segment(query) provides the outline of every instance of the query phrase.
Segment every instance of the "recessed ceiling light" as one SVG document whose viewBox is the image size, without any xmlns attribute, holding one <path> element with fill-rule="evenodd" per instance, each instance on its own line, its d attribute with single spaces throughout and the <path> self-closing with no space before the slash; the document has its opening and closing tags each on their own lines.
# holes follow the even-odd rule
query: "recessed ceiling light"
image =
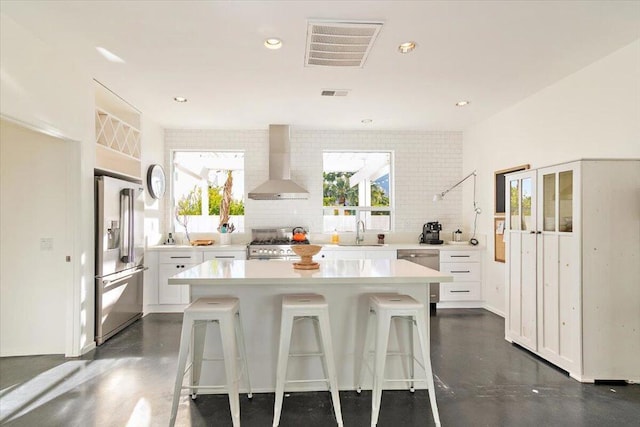
<svg viewBox="0 0 640 427">
<path fill-rule="evenodd" d="M 106 59 L 111 62 L 120 63 L 124 63 L 125 61 L 121 58 L 108 50 L 106 48 L 100 47 L 96 47 L 96 50 Z"/>
<path fill-rule="evenodd" d="M 282 42 L 280 39 L 276 38 L 269 38 L 264 41 L 265 48 L 276 50 L 274 49 L 280 49 L 282 46 Z"/>
<path fill-rule="evenodd" d="M 373 120 L 371 119 L 363 119 L 362 118 L 361 123 L 365 124 L 369 124 L 373 122 Z"/>
<path fill-rule="evenodd" d="M 183 103 L 187 102 L 187 98 L 181 97 L 174 97 L 174 101 L 175 101 L 179 103 Z"/>
<path fill-rule="evenodd" d="M 405 54 L 413 51 L 416 47 L 417 46 L 415 42 L 411 41 L 407 42 L 405 42 L 400 44 L 398 48 L 399 52 L 403 54 Z"/>
<path fill-rule="evenodd" d="M 471 101 L 466 101 L 466 100 L 464 101 L 460 101 L 455 104 L 456 106 L 460 107 L 468 105 L 470 102 Z"/>
</svg>

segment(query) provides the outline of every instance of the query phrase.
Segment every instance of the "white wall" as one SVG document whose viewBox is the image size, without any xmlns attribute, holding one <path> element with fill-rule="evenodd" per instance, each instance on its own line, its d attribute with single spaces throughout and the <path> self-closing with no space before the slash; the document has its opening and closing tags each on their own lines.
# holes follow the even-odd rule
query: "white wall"
<svg viewBox="0 0 640 427">
<path fill-rule="evenodd" d="M 93 127 L 93 89 L 90 76 L 83 68 L 68 58 L 64 58 L 56 51 L 3 15 L 0 18 L 0 57 L 1 69 L 0 92 L 0 113 L 2 117 L 11 119 L 78 144 L 78 148 L 62 167 L 67 167 L 71 178 L 71 193 L 68 200 L 73 209 L 70 223 L 66 225 L 65 235 L 72 250 L 71 257 L 72 283 L 65 284 L 68 295 L 66 306 L 57 308 L 65 312 L 65 323 L 56 327 L 65 331 L 64 353 L 70 356 L 80 354 L 83 348 L 91 347 L 93 340 L 93 171 L 94 154 L 92 141 Z M 26 242 L 11 248 L 10 256 L 37 259 L 40 252 L 34 252 L 33 246 Z M 14 166 L 29 172 L 32 166 L 30 162 Z M 14 287 L 29 286 L 30 282 L 3 284 Z M 33 341 L 40 340 L 39 332 L 33 331 Z M 29 206 L 30 210 L 40 206 Z"/>
<path fill-rule="evenodd" d="M 29 350 L 28 354 L 62 352 L 69 356 L 77 356 L 94 347 L 94 186 L 93 181 L 95 158 L 94 140 L 95 136 L 94 116 L 95 92 L 91 74 L 82 66 L 23 29 L 4 15 L 0 15 L 0 53 L 1 57 L 0 116 L 64 139 L 76 147 L 59 167 L 66 167 L 70 176 L 68 203 L 72 208 L 67 211 L 69 219 L 63 231 L 70 249 L 71 263 L 62 268 L 72 269 L 70 281 L 59 286 L 58 293 L 66 292 L 65 304 L 55 303 L 56 309 L 64 313 L 62 325 L 50 318 L 50 324 L 60 331 L 64 331 L 63 347 L 54 350 L 43 345 Z M 149 163 L 164 163 L 164 131 L 152 120 L 142 116 L 142 164 L 144 177 Z M 20 265 L 15 262 L 24 259 L 37 259 L 41 254 L 38 247 L 34 248 L 32 242 L 13 242 L 10 249 L 1 238 L 3 262 L 9 265 Z M 6 292 L 9 288 L 31 287 L 32 282 L 42 282 L 37 275 L 25 275 L 28 281 L 3 283 L 1 300 L 9 302 Z M 151 224 L 158 220 L 158 202 L 147 198 L 146 205 Z M 23 173 L 32 175 L 32 161 L 12 165 Z M 160 238 L 156 225 L 148 227 L 150 244 L 156 244 Z M 33 332 L 30 336 L 34 343 L 42 342 L 39 332 Z M 38 205 L 28 205 L 29 210 L 40 209 Z M 29 224 L 18 224 L 22 228 L 30 228 Z M 12 188 L 15 183 L 2 183 Z M 54 269 L 51 274 L 58 274 Z"/>
<path fill-rule="evenodd" d="M 146 181 L 147 171 L 150 165 L 155 164 L 161 164 L 164 168 L 164 130 L 151 119 L 143 115 L 142 120 L 141 132 L 142 146 L 142 177 L 146 189 Z M 145 236 L 147 241 L 147 245 L 153 245 L 160 244 L 163 236 L 162 225 L 164 221 L 162 213 L 162 199 L 152 199 L 147 191 L 145 197 Z M 165 173 L 169 179 L 169 173 L 165 170 Z"/>
<path fill-rule="evenodd" d="M 298 225 L 308 227 L 312 233 L 322 233 L 322 150 L 393 150 L 395 157 L 394 170 L 396 214 L 394 232 L 414 233 L 416 242 L 425 222 L 437 220 L 444 224 L 445 228 L 453 230 L 461 226 L 462 220 L 461 208 L 462 194 L 460 190 L 452 191 L 445 200 L 437 204 L 432 201 L 433 195 L 446 189 L 462 177 L 462 136 L 460 132 L 410 132 L 298 130 L 291 126 L 291 178 L 310 192 L 309 200 L 296 200 L 264 201 L 247 199 L 246 194 L 268 178 L 268 130 L 258 131 L 176 130 L 166 130 L 165 167 L 168 172 L 172 149 L 245 150 L 245 222 L 247 229 L 265 227 Z M 165 227 L 170 227 L 170 197 L 165 199 Z"/>
<path fill-rule="evenodd" d="M 529 163 L 534 168 L 582 158 L 640 158 L 640 40 L 631 44 L 552 85 L 485 121 L 474 126 L 464 133 L 463 152 L 464 171 L 478 169 L 478 203 L 485 211 L 480 217 L 479 228 L 482 233 L 492 236 L 493 221 L 494 171 Z M 489 238 L 484 264 L 483 295 L 488 308 L 499 313 L 504 313 L 504 264 L 495 262 L 493 240 Z M 470 186 L 465 188 L 463 206 L 471 205 L 472 194 Z M 473 216 L 465 210 L 465 223 L 470 224 Z"/>
</svg>

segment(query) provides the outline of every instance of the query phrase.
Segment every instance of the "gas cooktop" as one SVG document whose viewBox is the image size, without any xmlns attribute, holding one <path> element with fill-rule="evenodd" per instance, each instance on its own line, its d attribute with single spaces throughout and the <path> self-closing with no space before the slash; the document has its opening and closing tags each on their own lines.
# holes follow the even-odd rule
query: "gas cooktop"
<svg viewBox="0 0 640 427">
<path fill-rule="evenodd" d="M 309 240 L 307 239 L 300 241 L 284 238 L 274 238 L 270 239 L 266 239 L 254 240 L 250 242 L 250 245 L 290 245 L 305 244 L 309 244 Z"/>
</svg>

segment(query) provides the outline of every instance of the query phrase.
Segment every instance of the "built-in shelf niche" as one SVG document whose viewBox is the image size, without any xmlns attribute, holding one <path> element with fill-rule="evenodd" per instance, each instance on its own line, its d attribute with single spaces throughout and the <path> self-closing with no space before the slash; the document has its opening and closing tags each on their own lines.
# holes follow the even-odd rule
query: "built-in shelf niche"
<svg viewBox="0 0 640 427">
<path fill-rule="evenodd" d="M 95 120 L 96 162 L 95 169 L 142 180 L 141 161 L 141 150 L 140 112 L 131 106 L 97 81 L 95 82 L 96 94 Z"/>
<path fill-rule="evenodd" d="M 140 137 L 140 130 L 99 108 L 96 108 L 96 143 L 121 153 L 139 160 L 141 156 Z"/>
</svg>

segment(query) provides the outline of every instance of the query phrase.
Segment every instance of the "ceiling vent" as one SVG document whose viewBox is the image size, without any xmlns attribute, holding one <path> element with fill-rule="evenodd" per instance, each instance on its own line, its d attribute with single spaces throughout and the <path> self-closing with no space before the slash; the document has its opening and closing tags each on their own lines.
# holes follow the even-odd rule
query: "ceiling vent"
<svg viewBox="0 0 640 427">
<path fill-rule="evenodd" d="M 344 89 L 323 89 L 321 92 L 321 96 L 328 97 L 345 97 L 348 95 L 349 91 Z"/>
<path fill-rule="evenodd" d="M 382 27 L 382 22 L 358 22 L 336 21 L 308 21 L 305 66 L 356 67 L 363 67 L 367 57 Z"/>
</svg>

